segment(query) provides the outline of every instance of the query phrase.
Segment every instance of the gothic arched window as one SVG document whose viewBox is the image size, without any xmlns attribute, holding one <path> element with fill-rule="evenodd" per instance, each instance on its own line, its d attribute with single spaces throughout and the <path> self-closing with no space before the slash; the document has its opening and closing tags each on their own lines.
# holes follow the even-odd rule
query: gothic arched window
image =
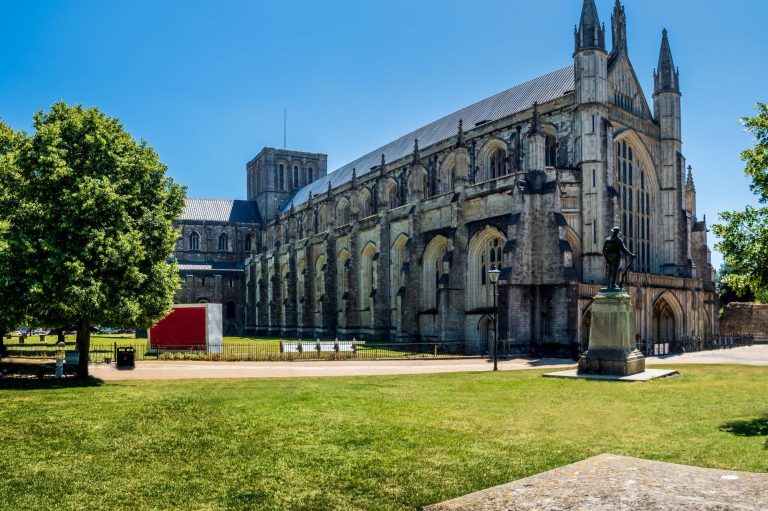
<svg viewBox="0 0 768 511">
<path fill-rule="evenodd" d="M 245 251 L 250 252 L 252 249 L 252 238 L 250 234 L 249 234 L 245 237 L 245 241 L 244 246 Z"/>
<path fill-rule="evenodd" d="M 350 211 L 349 202 L 346 198 L 341 198 L 338 203 L 336 210 L 336 221 L 337 225 L 344 225 L 350 222 Z"/>
<path fill-rule="evenodd" d="M 557 145 L 555 137 L 547 134 L 545 142 L 545 166 L 550 167 L 556 167 Z"/>
<path fill-rule="evenodd" d="M 506 174 L 506 161 L 507 157 L 506 153 L 503 149 L 499 148 L 490 156 L 489 163 L 489 178 L 492 179 L 500 177 Z"/>
<path fill-rule="evenodd" d="M 361 218 L 365 218 L 373 214 L 373 207 L 371 194 L 367 188 L 363 188 L 359 194 L 359 210 Z"/>
<path fill-rule="evenodd" d="M 365 326 L 372 326 L 373 320 L 374 296 L 376 281 L 376 273 L 374 259 L 376 248 L 374 244 L 369 242 L 361 253 L 360 270 L 360 295 L 361 323 Z"/>
<path fill-rule="evenodd" d="M 308 183 L 310 183 L 314 181 L 314 178 L 313 171 L 312 167 L 309 167 L 308 170 Z"/>
<path fill-rule="evenodd" d="M 200 235 L 195 231 L 194 231 L 190 233 L 189 238 L 189 250 L 192 251 L 199 251 L 200 249 Z"/>
<path fill-rule="evenodd" d="M 630 143 L 625 140 L 615 144 L 616 158 L 616 176 L 618 184 L 621 227 L 624 239 L 629 249 L 637 254 L 634 266 L 634 271 L 643 272 L 651 272 L 651 255 L 653 224 L 650 198 L 651 194 L 650 186 L 646 177 L 646 170 Z"/>
<path fill-rule="evenodd" d="M 349 253 L 346 249 L 342 249 L 337 258 L 337 264 L 336 268 L 337 278 L 337 323 L 341 328 L 346 326 L 346 301 L 348 298 L 348 262 L 350 257 Z"/>
<path fill-rule="evenodd" d="M 397 184 L 394 180 L 389 180 L 387 184 L 387 191 L 388 205 L 389 209 L 396 209 L 399 205 L 398 189 Z"/>
<path fill-rule="evenodd" d="M 475 308 L 488 307 L 492 305 L 492 293 L 493 287 L 488 277 L 488 271 L 493 267 L 500 270 L 502 266 L 502 251 L 506 240 L 500 232 L 493 228 L 488 227 L 474 236 L 468 246 L 467 273 L 467 306 L 470 310 Z"/>
<path fill-rule="evenodd" d="M 298 189 L 299 185 L 299 167 L 298 165 L 294 165 L 293 170 L 293 187 Z"/>
<path fill-rule="evenodd" d="M 229 251 L 229 237 L 226 233 L 222 233 L 219 237 L 218 242 L 218 250 L 221 251 Z"/>
<path fill-rule="evenodd" d="M 445 237 L 438 235 L 432 239 L 425 249 L 422 259 L 423 261 L 422 266 L 423 270 L 422 277 L 422 310 L 435 309 L 439 306 L 439 292 L 440 280 L 442 276 L 443 260 L 448 248 L 447 241 Z"/>
<path fill-rule="evenodd" d="M 277 183 L 280 190 L 284 190 L 285 188 L 285 168 L 283 164 L 279 164 L 278 179 L 279 182 Z"/>
</svg>

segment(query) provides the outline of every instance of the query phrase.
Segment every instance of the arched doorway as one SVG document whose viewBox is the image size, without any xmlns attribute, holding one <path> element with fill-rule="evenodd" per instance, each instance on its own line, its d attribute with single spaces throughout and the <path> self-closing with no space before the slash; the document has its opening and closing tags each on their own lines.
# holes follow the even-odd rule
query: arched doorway
<svg viewBox="0 0 768 511">
<path fill-rule="evenodd" d="M 657 342 L 668 342 L 674 339 L 675 335 L 675 318 L 670 306 L 665 302 L 659 305 L 654 312 L 654 331 Z"/>
<path fill-rule="evenodd" d="M 480 338 L 480 343 L 478 347 L 481 353 L 486 354 L 491 353 L 493 348 L 492 344 L 493 342 L 493 320 L 488 314 L 481 317 L 478 323 L 478 327 Z"/>
<path fill-rule="evenodd" d="M 676 341 L 676 317 L 674 311 L 666 299 L 662 299 L 658 300 L 654 307 L 652 317 L 652 331 L 654 346 L 654 354 L 660 354 L 669 353 L 670 344 Z"/>
</svg>

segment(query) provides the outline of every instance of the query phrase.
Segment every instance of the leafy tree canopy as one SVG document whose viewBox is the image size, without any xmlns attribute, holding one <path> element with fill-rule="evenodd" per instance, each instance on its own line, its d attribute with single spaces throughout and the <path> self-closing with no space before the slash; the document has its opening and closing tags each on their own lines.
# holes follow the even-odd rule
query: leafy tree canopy
<svg viewBox="0 0 768 511">
<path fill-rule="evenodd" d="M 11 178 L 16 175 L 18 170 L 16 164 L 17 150 L 24 139 L 23 135 L 14 131 L 0 119 L 0 175 Z M 4 259 L 8 246 L 6 239 L 9 224 L 4 206 L 8 201 L 8 195 L 11 190 L 8 185 L 12 179 L 0 179 L 0 205 L 4 205 L 0 212 L 0 261 Z M 22 308 L 19 303 L 9 305 L 8 303 L 0 313 L 0 335 L 20 324 L 24 320 Z M 0 267 L 0 287 L 4 286 L 3 281 L 7 280 L 9 276 L 7 271 L 3 271 Z"/>
<path fill-rule="evenodd" d="M 754 135 L 755 146 L 742 152 L 741 159 L 746 162 L 745 174 L 752 179 L 751 190 L 758 196 L 760 207 L 747 206 L 744 211 L 724 212 L 720 214 L 720 223 L 713 226 L 713 232 L 722 239 L 716 246 L 723 254 L 725 261 L 732 271 L 721 279 L 738 295 L 748 294 L 750 290 L 759 296 L 765 296 L 768 291 L 768 209 L 765 205 L 768 201 L 768 105 L 759 102 L 756 107 L 757 115 L 743 118 L 742 123 L 745 127 L 746 131 Z"/>
<path fill-rule="evenodd" d="M 748 287 L 740 292 L 736 292 L 725 280 L 725 276 L 740 272 L 731 268 L 727 261 L 723 261 L 717 273 L 716 280 L 716 284 L 719 291 L 719 302 L 721 307 L 733 302 L 747 302 L 762 301 L 757 299 L 752 289 Z"/>
<path fill-rule="evenodd" d="M 171 307 L 173 295 L 179 284 L 176 264 L 169 259 L 178 234 L 172 223 L 181 215 L 185 193 L 183 188 L 165 175 L 166 168 L 147 144 L 135 141 L 119 122 L 94 109 L 55 103 L 47 113 L 39 112 L 34 117 L 34 132 L 28 137 L 17 136 L 18 144 L 10 149 L 0 173 L 0 189 L 8 189 L 0 204 L 7 227 L 4 238 L 8 248 L 0 253 L 0 307 L 12 302 L 23 303 L 25 315 L 36 325 L 55 328 L 78 322 L 83 331 L 90 325 L 108 325 L 120 327 L 146 327 L 164 316 Z"/>
</svg>

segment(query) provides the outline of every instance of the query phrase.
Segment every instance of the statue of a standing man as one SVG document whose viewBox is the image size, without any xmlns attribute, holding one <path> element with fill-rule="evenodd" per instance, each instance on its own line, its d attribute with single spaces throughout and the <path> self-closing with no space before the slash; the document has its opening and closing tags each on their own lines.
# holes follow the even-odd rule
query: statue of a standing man
<svg viewBox="0 0 768 511">
<path fill-rule="evenodd" d="M 619 226 L 612 229 L 612 235 L 605 240 L 603 248 L 603 254 L 606 260 L 606 266 L 608 278 L 607 289 L 620 289 L 618 282 L 619 276 L 619 270 L 622 258 L 625 254 L 633 258 L 635 257 L 626 246 L 619 236 L 620 230 Z"/>
</svg>

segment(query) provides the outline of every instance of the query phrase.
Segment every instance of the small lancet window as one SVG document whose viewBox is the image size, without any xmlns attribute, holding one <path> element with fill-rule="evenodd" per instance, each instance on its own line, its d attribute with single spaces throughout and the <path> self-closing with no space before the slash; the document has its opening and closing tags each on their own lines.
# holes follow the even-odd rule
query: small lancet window
<svg viewBox="0 0 768 511">
<path fill-rule="evenodd" d="M 195 231 L 193 231 L 189 236 L 189 250 L 194 251 L 199 251 L 200 249 L 200 235 Z"/>
<path fill-rule="evenodd" d="M 218 247 L 219 251 L 229 251 L 229 238 L 227 234 L 226 233 L 222 233 L 219 238 L 218 243 Z"/>
</svg>

